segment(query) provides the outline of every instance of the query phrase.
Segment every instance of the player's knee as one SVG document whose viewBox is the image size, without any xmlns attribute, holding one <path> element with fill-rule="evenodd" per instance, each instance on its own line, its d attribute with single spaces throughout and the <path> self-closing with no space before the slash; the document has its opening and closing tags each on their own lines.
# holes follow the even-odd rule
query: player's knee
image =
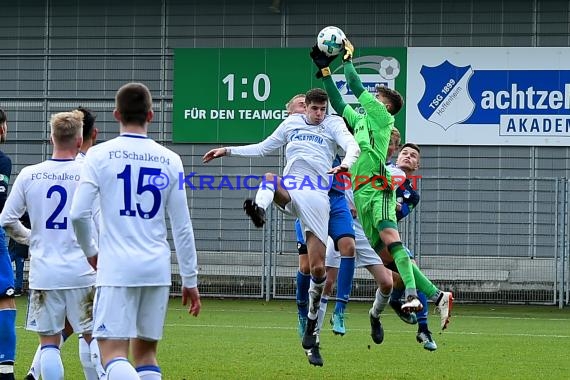
<svg viewBox="0 0 570 380">
<path fill-rule="evenodd" d="M 300 263 L 299 268 L 299 272 L 305 275 L 309 275 L 310 273 L 310 266 L 308 262 L 302 262 L 304 263 Z"/>
<path fill-rule="evenodd" d="M 11 292 L 3 293 L 0 297 L 0 310 L 7 309 L 15 309 L 16 307 L 14 295 L 14 290 L 15 289 L 11 288 Z M 11 293 L 12 294 L 7 294 L 7 293 Z"/>
<path fill-rule="evenodd" d="M 311 275 L 316 278 L 321 278 L 325 277 L 325 269 L 324 264 L 318 264 L 311 267 Z"/>
<path fill-rule="evenodd" d="M 384 228 L 380 233 L 380 237 L 384 245 L 388 246 L 392 244 L 400 241 L 400 237 L 398 231 L 392 228 Z"/>
<path fill-rule="evenodd" d="M 340 252 L 343 257 L 354 257 L 356 251 L 354 238 L 350 237 L 347 236 L 340 239 L 337 244 Z"/>
</svg>

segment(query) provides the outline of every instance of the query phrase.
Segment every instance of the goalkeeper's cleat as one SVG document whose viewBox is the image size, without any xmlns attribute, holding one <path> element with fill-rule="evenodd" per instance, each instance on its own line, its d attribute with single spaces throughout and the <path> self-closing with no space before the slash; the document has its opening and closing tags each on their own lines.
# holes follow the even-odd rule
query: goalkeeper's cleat
<svg viewBox="0 0 570 380">
<path fill-rule="evenodd" d="M 440 316 L 441 326 L 441 330 L 445 330 L 450 322 L 451 316 L 451 312 L 453 305 L 453 294 L 450 292 L 442 292 L 436 304 L 436 312 L 439 312 Z"/>
<path fill-rule="evenodd" d="M 344 313 L 340 312 L 341 313 L 335 313 L 331 316 L 330 323 L 332 326 L 332 330 L 335 335 L 339 335 L 343 336 L 346 332 L 344 318 Z"/>
<path fill-rule="evenodd" d="M 431 332 L 426 328 L 424 329 L 418 330 L 416 337 L 417 342 L 423 345 L 423 348 L 429 351 L 433 351 L 437 350 L 437 346 L 435 342 L 432 337 Z"/>
<path fill-rule="evenodd" d="M 302 340 L 302 345 L 305 350 L 308 350 L 314 347 L 317 343 L 318 334 L 317 327 L 317 318 L 313 319 L 307 318 L 307 323 Z"/>
<path fill-rule="evenodd" d="M 404 312 L 402 309 L 402 302 L 398 300 L 394 300 L 390 299 L 389 303 L 392 308 L 402 321 L 408 324 L 417 324 L 417 317 L 415 313 L 413 312 Z"/>
<path fill-rule="evenodd" d="M 309 362 L 312 365 L 322 367 L 324 363 L 320 353 L 319 343 L 316 343 L 312 348 L 305 351 Z"/>
<path fill-rule="evenodd" d="M 255 203 L 253 199 L 247 199 L 244 201 L 243 208 L 254 224 L 258 228 L 262 228 L 265 223 L 265 209 L 261 208 Z"/>
<path fill-rule="evenodd" d="M 383 342 L 384 336 L 384 332 L 380 319 L 380 317 L 374 317 L 372 314 L 372 309 L 370 309 L 369 314 L 370 323 L 371 329 L 371 337 L 375 344 L 380 344 Z"/>
<path fill-rule="evenodd" d="M 36 380 L 36 379 L 32 373 L 28 373 L 24 379 L 25 380 Z"/>
<path fill-rule="evenodd" d="M 409 312 L 407 313 L 420 311 L 424 308 L 421 302 L 416 296 L 410 295 L 406 298 L 406 302 L 402 304 L 401 309 L 404 312 Z"/>
<path fill-rule="evenodd" d="M 307 325 L 307 316 L 304 316 L 298 315 L 298 333 L 300 338 L 302 339 Z"/>
</svg>

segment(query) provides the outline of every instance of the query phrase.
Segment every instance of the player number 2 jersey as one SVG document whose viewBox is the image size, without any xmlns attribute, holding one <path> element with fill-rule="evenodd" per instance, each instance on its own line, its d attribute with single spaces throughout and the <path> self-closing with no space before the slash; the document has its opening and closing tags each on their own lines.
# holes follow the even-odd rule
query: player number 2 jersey
<svg viewBox="0 0 570 380">
<path fill-rule="evenodd" d="M 30 256 L 30 263 L 29 284 L 31 289 L 48 290 L 87 287 L 95 284 L 95 272 L 89 264 L 77 241 L 69 215 L 71 205 L 74 194 L 79 184 L 81 165 L 73 160 L 60 160 L 52 159 L 22 169 L 15 181 L 2 215 L 2 223 L 18 220 L 27 209 L 30 218 L 31 228 L 29 252 Z"/>
</svg>

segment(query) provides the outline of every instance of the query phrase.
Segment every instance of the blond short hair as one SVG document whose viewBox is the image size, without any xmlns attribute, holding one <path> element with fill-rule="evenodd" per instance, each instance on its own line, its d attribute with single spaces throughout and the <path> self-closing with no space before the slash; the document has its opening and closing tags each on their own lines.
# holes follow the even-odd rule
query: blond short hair
<svg viewBox="0 0 570 380">
<path fill-rule="evenodd" d="M 401 140 L 401 136 L 399 131 L 396 127 L 392 127 L 391 132 L 390 142 L 396 139 L 397 139 L 397 144 L 395 145 L 400 145 Z"/>
<path fill-rule="evenodd" d="M 83 122 L 83 112 L 77 110 L 66 112 L 62 112 L 52 115 L 50 121 L 52 139 L 60 143 L 64 143 L 72 141 L 76 138 L 82 136 Z"/>
<path fill-rule="evenodd" d="M 289 112 L 291 112 L 290 107 L 294 101 L 298 98 L 305 98 L 305 94 L 298 94 L 294 96 L 286 103 L 286 110 Z"/>
</svg>

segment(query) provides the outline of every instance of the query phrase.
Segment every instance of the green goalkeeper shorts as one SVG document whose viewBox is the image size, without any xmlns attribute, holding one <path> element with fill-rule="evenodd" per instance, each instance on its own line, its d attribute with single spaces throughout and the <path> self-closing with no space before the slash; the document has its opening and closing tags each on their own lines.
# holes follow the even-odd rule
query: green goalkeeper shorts
<svg viewBox="0 0 570 380">
<path fill-rule="evenodd" d="M 354 194 L 354 199 L 358 214 L 358 218 L 363 228 L 364 232 L 370 243 L 371 247 L 378 251 L 382 244 L 379 234 L 380 231 L 386 228 L 392 228 L 397 229 L 396 208 L 395 192 L 390 190 L 386 191 L 375 188 L 368 183 L 357 190 Z"/>
</svg>

